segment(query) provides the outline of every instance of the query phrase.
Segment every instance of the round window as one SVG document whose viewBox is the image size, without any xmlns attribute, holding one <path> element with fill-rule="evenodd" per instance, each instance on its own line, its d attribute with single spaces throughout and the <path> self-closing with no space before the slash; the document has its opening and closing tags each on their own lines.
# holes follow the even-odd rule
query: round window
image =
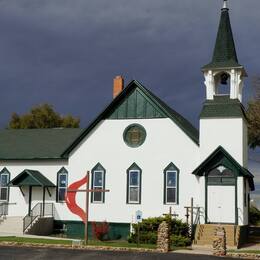
<svg viewBox="0 0 260 260">
<path fill-rule="evenodd" d="M 145 128 L 138 124 L 133 124 L 129 126 L 125 129 L 125 130 L 123 135 L 125 143 L 129 146 L 132 147 L 137 147 L 141 146 L 144 142 L 146 137 L 146 133 Z"/>
</svg>

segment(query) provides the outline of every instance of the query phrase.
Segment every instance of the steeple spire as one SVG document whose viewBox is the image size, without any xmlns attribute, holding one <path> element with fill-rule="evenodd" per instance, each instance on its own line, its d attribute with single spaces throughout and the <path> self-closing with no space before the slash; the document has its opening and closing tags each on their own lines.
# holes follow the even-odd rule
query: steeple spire
<svg viewBox="0 0 260 260">
<path fill-rule="evenodd" d="M 212 60 L 211 63 L 208 64 L 202 68 L 203 70 L 207 69 L 218 68 L 239 68 L 243 67 L 239 64 L 236 51 L 230 20 L 229 14 L 229 10 L 227 6 L 227 0 L 224 0 L 223 7 L 221 10 L 221 16 L 218 31 L 215 47 Z"/>
<path fill-rule="evenodd" d="M 221 10 L 221 14 L 215 46 L 213 56 L 211 62 L 203 67 L 202 70 L 204 74 L 205 79 L 206 91 L 206 96 L 207 100 L 214 100 L 215 96 L 222 94 L 226 94 L 224 93 L 220 86 L 226 85 L 226 87 L 230 89 L 229 95 L 230 99 L 239 99 L 242 103 L 242 94 L 244 79 L 247 75 L 244 67 L 239 64 L 238 60 L 230 21 L 228 5 L 227 4 L 227 0 L 223 0 L 223 6 Z"/>
</svg>

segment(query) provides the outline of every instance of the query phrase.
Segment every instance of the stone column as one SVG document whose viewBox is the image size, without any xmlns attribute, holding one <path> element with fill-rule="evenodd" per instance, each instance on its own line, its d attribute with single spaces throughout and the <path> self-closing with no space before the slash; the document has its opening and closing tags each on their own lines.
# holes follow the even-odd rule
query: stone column
<svg viewBox="0 0 260 260">
<path fill-rule="evenodd" d="M 214 232 L 213 245 L 213 255 L 218 256 L 225 256 L 226 254 L 226 233 L 224 228 L 220 226 L 217 226 Z"/>
<path fill-rule="evenodd" d="M 170 251 L 170 231 L 168 223 L 165 221 L 163 221 L 159 226 L 158 230 L 157 249 L 162 252 L 166 252 L 165 253 Z"/>
</svg>

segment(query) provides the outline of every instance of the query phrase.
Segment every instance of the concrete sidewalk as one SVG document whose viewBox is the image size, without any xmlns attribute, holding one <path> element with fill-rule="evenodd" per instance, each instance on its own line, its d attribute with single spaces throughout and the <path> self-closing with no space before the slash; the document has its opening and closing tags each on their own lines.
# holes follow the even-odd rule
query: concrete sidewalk
<svg viewBox="0 0 260 260">
<path fill-rule="evenodd" d="M 191 249 L 181 249 L 173 252 L 176 253 L 190 254 L 203 255 L 213 255 L 212 247 L 210 246 L 202 246 L 192 245 Z"/>
</svg>

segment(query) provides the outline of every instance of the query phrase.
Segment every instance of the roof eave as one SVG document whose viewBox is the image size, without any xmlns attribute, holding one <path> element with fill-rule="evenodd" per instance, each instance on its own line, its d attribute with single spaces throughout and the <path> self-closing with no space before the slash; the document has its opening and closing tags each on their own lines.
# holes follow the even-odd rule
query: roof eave
<svg viewBox="0 0 260 260">
<path fill-rule="evenodd" d="M 209 64 L 204 66 L 201 69 L 201 70 L 203 73 L 210 70 L 214 70 L 221 71 L 229 69 L 230 70 L 234 69 L 238 69 L 242 70 L 243 75 L 244 77 L 248 77 L 248 75 L 244 67 L 245 66 L 240 65 L 236 66 L 212 66 Z"/>
</svg>

